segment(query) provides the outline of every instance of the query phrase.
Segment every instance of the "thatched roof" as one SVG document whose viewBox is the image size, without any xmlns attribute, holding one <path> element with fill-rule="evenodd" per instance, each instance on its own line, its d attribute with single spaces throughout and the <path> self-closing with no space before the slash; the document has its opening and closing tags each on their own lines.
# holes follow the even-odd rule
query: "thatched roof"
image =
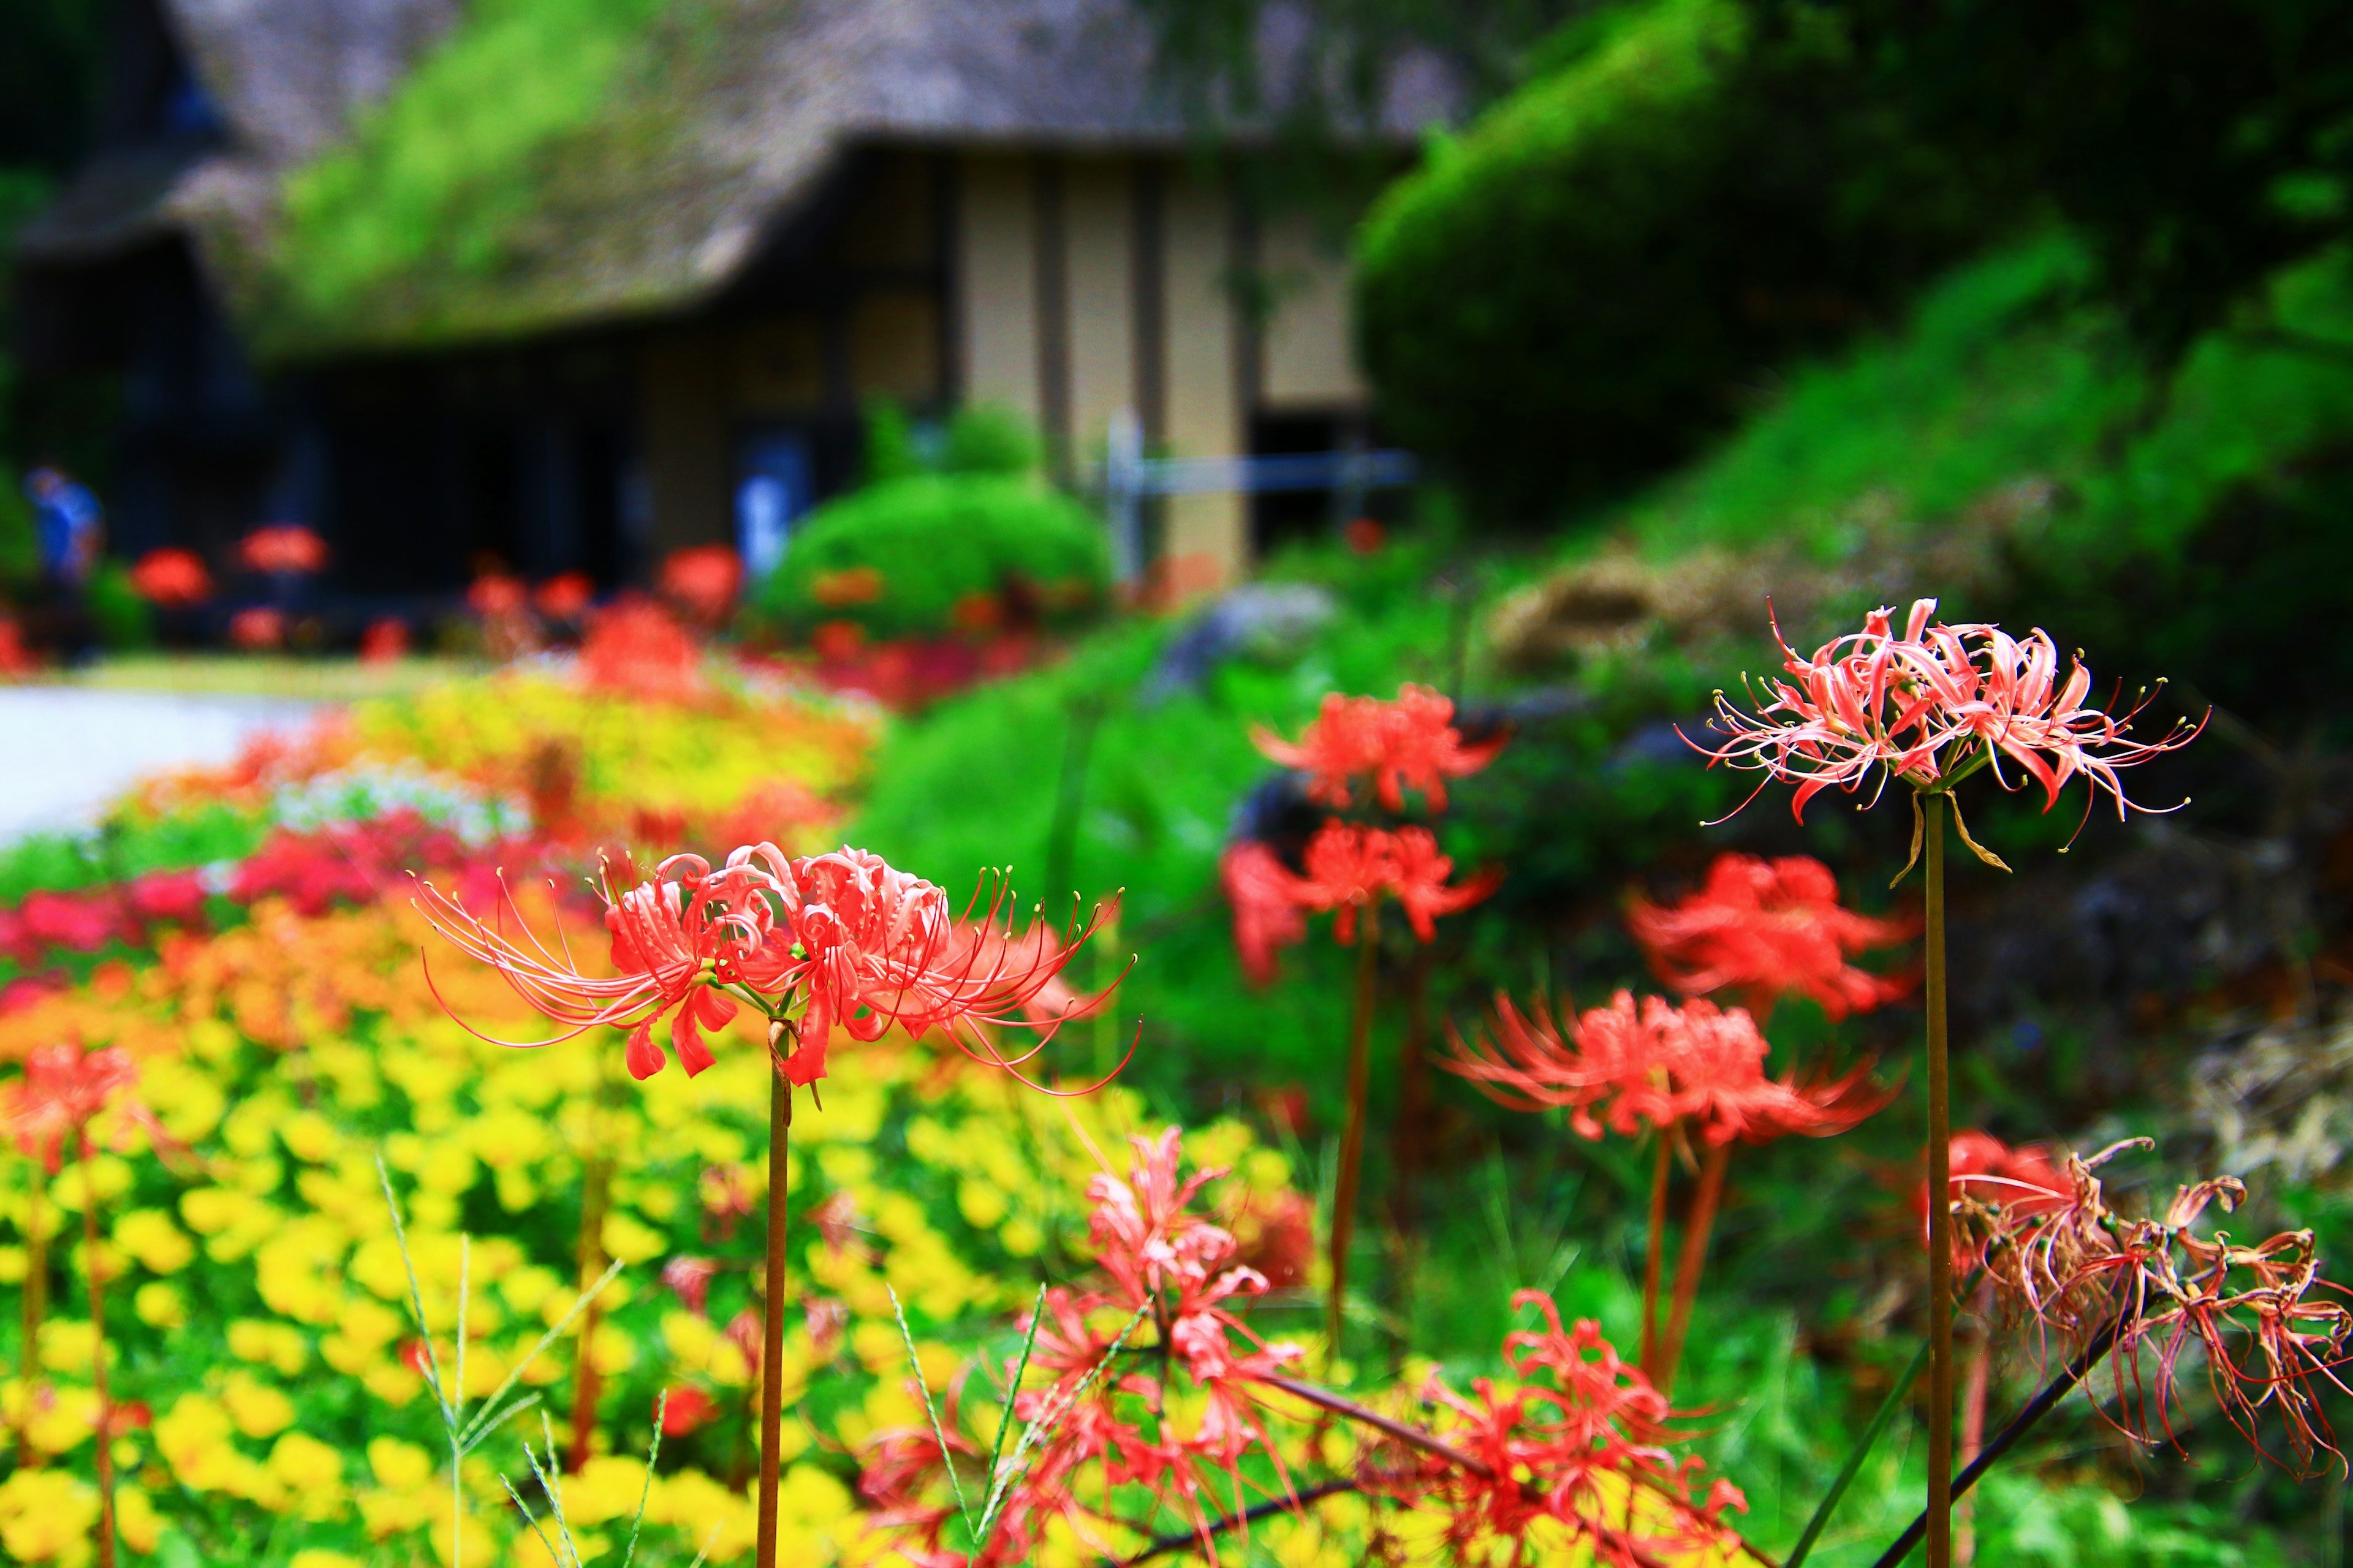
<svg viewBox="0 0 2353 1568">
<path fill-rule="evenodd" d="M 585 108 L 546 110 L 527 135 L 494 123 L 477 135 L 457 121 L 485 112 L 468 27 L 427 54 L 448 26 L 449 0 L 165 0 L 200 75 L 232 128 L 228 145 L 178 175 L 163 209 L 190 233 L 239 317 L 267 352 L 297 354 L 507 335 L 687 308 L 726 285 L 806 202 L 848 151 L 863 143 L 1141 149 L 1185 145 L 1187 118 L 1157 72 L 1149 25 L 1127 0 L 644 0 L 643 16 L 613 39 L 611 74 L 576 93 Z M 1408 60 L 1395 71 L 1373 134 L 1411 138 L 1451 108 L 1451 79 L 1432 62 Z M 1279 86 L 1312 67 L 1303 22 L 1276 12 L 1262 32 L 1263 78 Z"/>
</svg>

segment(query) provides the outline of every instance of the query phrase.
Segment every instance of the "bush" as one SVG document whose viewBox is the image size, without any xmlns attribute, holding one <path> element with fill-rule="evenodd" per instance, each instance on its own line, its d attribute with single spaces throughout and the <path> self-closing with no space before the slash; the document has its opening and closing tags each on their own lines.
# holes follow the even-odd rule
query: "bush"
<svg viewBox="0 0 2353 1568">
<path fill-rule="evenodd" d="M 1085 508 L 1036 477 L 1037 442 L 1015 415 L 982 406 L 963 410 L 929 447 L 894 405 L 880 402 L 869 412 L 867 487 L 818 508 L 795 531 L 783 563 L 752 592 L 752 619 L 772 634 L 802 638 L 828 624 L 847 624 L 871 639 L 970 634 L 1073 623 L 1103 605 L 1109 583 L 1109 555 L 1103 523 Z"/>
<path fill-rule="evenodd" d="M 1654 0 L 1582 19 L 1546 51 L 1556 66 L 1494 108 L 1383 196 L 1358 237 L 1357 304 L 1362 353 L 1390 427 L 1461 482 L 1481 515 L 1532 521 L 1662 469 L 1740 412 L 1741 388 L 1762 370 L 1868 322 L 1930 263 L 1948 258 L 1976 218 L 1956 179 L 1858 94 L 1839 25 L 1816 10 L 1731 0 Z"/>
<path fill-rule="evenodd" d="M 1011 626 L 1066 623 L 1102 605 L 1108 579 L 1108 552 L 1102 525 L 1084 507 L 1031 479 L 987 474 L 919 474 L 878 483 L 818 509 L 796 533 L 783 563 L 755 591 L 752 614 L 777 633 L 803 637 L 826 623 L 849 623 L 875 638 L 994 631 Z"/>
</svg>

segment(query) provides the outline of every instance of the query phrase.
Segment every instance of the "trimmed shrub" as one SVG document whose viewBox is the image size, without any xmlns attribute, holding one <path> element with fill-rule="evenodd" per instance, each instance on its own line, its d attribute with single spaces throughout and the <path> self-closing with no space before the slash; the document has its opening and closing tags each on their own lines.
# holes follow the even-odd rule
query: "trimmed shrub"
<svg viewBox="0 0 2353 1568">
<path fill-rule="evenodd" d="M 1107 590 L 1110 560 L 1103 524 L 1085 507 L 1033 479 L 1002 472 L 918 473 L 882 480 L 818 508 L 796 531 L 782 563 L 753 593 L 752 614 L 771 633 L 804 638 L 828 623 L 846 623 L 869 638 L 969 634 L 1071 623 L 1101 607 Z"/>
<path fill-rule="evenodd" d="M 1391 187 L 1369 216 L 1357 239 L 1357 310 L 1361 348 L 1390 428 L 1455 478 L 1483 519 L 1535 522 L 1663 469 L 1737 415 L 1759 372 L 1864 324 L 1983 224 L 1959 181 L 1861 94 L 1838 21 L 1823 9 L 1755 0 L 1650 0 L 1582 19 L 1542 55 L 1552 68 L 1489 111 L 1460 138 L 1437 142 L 1424 167 Z"/>
</svg>

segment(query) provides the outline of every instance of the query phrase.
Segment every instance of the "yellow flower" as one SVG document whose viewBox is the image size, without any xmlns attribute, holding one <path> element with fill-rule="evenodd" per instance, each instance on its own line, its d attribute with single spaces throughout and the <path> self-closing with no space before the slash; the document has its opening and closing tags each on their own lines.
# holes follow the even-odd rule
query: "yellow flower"
<svg viewBox="0 0 2353 1568">
<path fill-rule="evenodd" d="M 340 1451 L 301 1432 L 289 1432 L 278 1439 L 267 1462 L 270 1475 L 282 1484 L 304 1518 L 313 1520 L 330 1519 L 341 1510 L 343 1500 L 343 1462 Z"/>
<path fill-rule="evenodd" d="M 182 1394 L 168 1413 L 156 1420 L 153 1430 L 158 1450 L 180 1481 L 199 1491 L 217 1489 L 226 1458 L 235 1453 L 231 1445 L 232 1421 L 219 1403 L 198 1394 Z"/>
<path fill-rule="evenodd" d="M 185 1267 L 195 1257 L 195 1246 L 163 1210 L 141 1209 L 125 1212 L 114 1224 L 113 1236 L 116 1246 L 153 1274 L 172 1274 Z"/>
<path fill-rule="evenodd" d="M 295 1552 L 290 1562 L 290 1568 L 365 1568 L 360 1561 L 344 1554 L 322 1549 L 310 1548 Z"/>
<path fill-rule="evenodd" d="M 301 1373 L 308 1358 L 308 1347 L 301 1332 L 289 1324 L 248 1319 L 235 1321 L 228 1327 L 227 1342 L 231 1352 L 242 1360 L 270 1365 L 283 1376 L 291 1377 Z"/>
<path fill-rule="evenodd" d="M 372 1472 L 381 1486 L 394 1489 L 414 1489 L 423 1486 L 433 1475 L 433 1459 L 425 1450 L 414 1445 L 385 1436 L 370 1440 L 366 1450 Z"/>
<path fill-rule="evenodd" d="M 46 1409 L 37 1404 L 33 1415 L 26 1424 L 26 1433 L 34 1448 L 53 1456 L 70 1452 L 91 1438 L 97 1421 L 98 1403 L 94 1390 L 79 1387 L 52 1389 Z"/>
<path fill-rule="evenodd" d="M 151 1499 L 144 1490 L 135 1486 L 118 1483 L 114 1495 L 116 1528 L 122 1542 L 142 1555 L 153 1552 L 161 1539 L 162 1521 Z"/>
<path fill-rule="evenodd" d="M 242 1372 L 231 1374 L 222 1389 L 221 1400 L 239 1431 L 251 1437 L 267 1439 L 292 1425 L 296 1413 L 290 1401 L 280 1390 L 263 1384 Z"/>
<path fill-rule="evenodd" d="M 664 1252 L 670 1246 L 666 1237 L 627 1214 L 616 1212 L 606 1216 L 601 1234 L 602 1246 L 607 1255 L 628 1264 L 642 1263 Z"/>
<path fill-rule="evenodd" d="M 134 1311 L 141 1321 L 155 1328 L 169 1331 L 182 1327 L 186 1320 L 186 1302 L 179 1290 L 170 1284 L 156 1280 L 141 1286 L 135 1293 L 133 1300 Z"/>
<path fill-rule="evenodd" d="M 52 1320 L 39 1324 L 38 1354 L 41 1366 L 51 1372 L 71 1375 L 86 1374 L 91 1367 L 96 1337 L 90 1321 L 76 1320 Z"/>
<path fill-rule="evenodd" d="M 588 1459 L 577 1476 L 563 1483 L 564 1508 L 568 1520 L 588 1525 L 635 1517 L 641 1495 L 645 1494 L 647 1472 L 643 1460 L 617 1456 L 601 1456 Z"/>
<path fill-rule="evenodd" d="M 0 1487 L 0 1544 L 12 1561 L 22 1563 L 55 1562 L 77 1568 L 90 1559 L 91 1534 L 99 1516 L 100 1500 L 95 1488 L 65 1469 L 20 1469 Z"/>
</svg>

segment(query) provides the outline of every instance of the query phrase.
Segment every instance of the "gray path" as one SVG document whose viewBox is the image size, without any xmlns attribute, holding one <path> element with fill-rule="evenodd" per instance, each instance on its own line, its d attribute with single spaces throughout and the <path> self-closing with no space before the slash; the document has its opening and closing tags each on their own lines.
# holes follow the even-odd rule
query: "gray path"
<svg viewBox="0 0 2353 1568">
<path fill-rule="evenodd" d="M 288 730 L 301 724 L 314 705 L 279 699 L 131 692 L 37 686 L 0 688 L 0 843 L 35 830 L 89 826 L 107 805 L 143 774 L 175 766 L 216 764 L 232 759 L 250 736 L 268 729 Z"/>
</svg>

